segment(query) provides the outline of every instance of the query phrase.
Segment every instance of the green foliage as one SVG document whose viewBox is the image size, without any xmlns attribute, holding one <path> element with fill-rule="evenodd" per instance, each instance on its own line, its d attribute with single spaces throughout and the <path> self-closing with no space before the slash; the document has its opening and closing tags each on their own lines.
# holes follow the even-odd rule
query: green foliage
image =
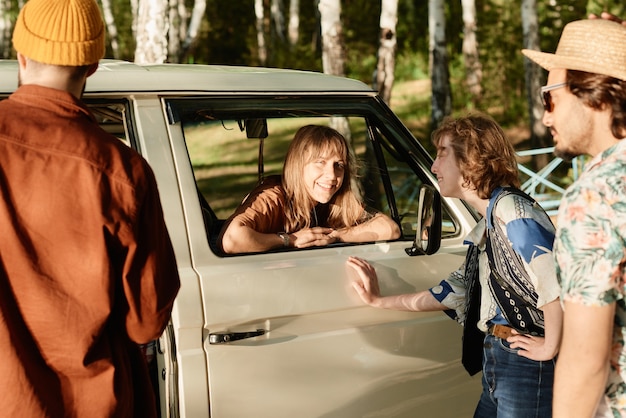
<svg viewBox="0 0 626 418">
<path fill-rule="evenodd" d="M 522 124 L 528 119 L 524 75 L 524 62 L 520 50 L 523 46 L 521 15 L 521 0 L 476 0 L 477 34 L 483 74 L 483 97 L 477 102 L 465 88 L 465 72 L 462 52 L 463 32 L 462 6 L 459 0 L 445 2 L 446 26 L 451 84 L 453 97 L 453 112 L 459 113 L 476 107 L 498 116 L 499 123 Z M 207 7 L 198 38 L 186 58 L 185 62 L 259 66 L 254 0 L 225 1 L 221 0 L 207 0 Z M 346 75 L 371 84 L 377 61 L 381 4 L 380 0 L 341 0 L 343 31 L 346 48 Z M 268 49 L 267 66 L 322 71 L 318 0 L 300 0 L 300 27 L 298 45 L 290 46 L 284 33 L 279 33 L 270 18 L 266 18 L 264 31 Z M 396 82 L 429 79 L 428 64 L 429 59 L 428 1 L 399 0 L 397 29 Z M 626 18 L 626 3 L 622 0 L 553 0 L 548 2 L 537 1 L 539 24 L 540 46 L 543 51 L 554 51 L 564 25 L 570 21 L 587 17 L 588 13 L 610 12 Z M 122 59 L 133 60 L 135 42 L 131 33 L 132 21 L 129 0 L 113 0 L 112 6 L 119 34 L 118 39 Z M 429 101 L 420 99 L 419 112 L 428 115 L 430 107 Z M 288 22 L 289 0 L 283 0 L 285 26 Z M 186 9 L 191 11 L 194 0 L 185 0 Z M 264 0 L 266 16 L 270 11 L 270 0 Z"/>
<path fill-rule="evenodd" d="M 541 50 L 551 52 L 555 51 L 563 28 L 569 22 L 575 20 L 583 19 L 587 17 L 586 4 L 587 0 L 574 0 L 569 2 L 541 3 L 538 8 L 540 40 Z"/>
<path fill-rule="evenodd" d="M 351 78 L 358 79 L 368 84 L 372 85 L 375 70 L 377 65 L 377 60 L 376 55 L 372 55 L 371 53 L 366 53 L 357 50 L 353 51 L 348 51 L 347 55 L 346 70 L 346 76 Z"/>
<path fill-rule="evenodd" d="M 398 55 L 411 54 L 419 52 L 428 53 L 428 1 L 399 0 L 398 7 L 398 22 L 397 27 Z"/>
<path fill-rule="evenodd" d="M 237 2 L 227 1 L 208 1 L 206 12 L 208 25 L 205 26 L 195 47 L 192 55 L 195 62 L 200 63 L 240 65 L 254 65 L 256 56 L 253 52 L 254 40 L 256 36 L 255 27 L 254 0 L 238 0 Z"/>
<path fill-rule="evenodd" d="M 589 0 L 586 7 L 588 13 L 593 13 L 597 15 L 604 11 L 608 12 L 617 16 L 626 17 L 626 5 L 623 0 Z"/>
<path fill-rule="evenodd" d="M 396 59 L 395 78 L 397 82 L 426 79 L 429 79 L 428 70 L 428 52 L 412 52 L 407 50 L 397 54 Z"/>
<path fill-rule="evenodd" d="M 118 33 L 117 39 L 119 51 L 119 59 L 122 59 L 132 61 L 134 58 L 136 43 L 131 31 L 132 25 L 132 14 L 127 0 L 112 0 L 111 5 Z M 107 44 L 107 57 L 113 57 L 111 49 L 110 34 L 107 29 L 107 34 L 109 37 Z"/>
<path fill-rule="evenodd" d="M 477 29 L 480 59 L 483 71 L 483 96 L 479 105 L 482 110 L 491 112 L 497 109 L 500 114 L 499 120 L 513 118 L 527 115 L 524 93 L 524 77 L 523 56 L 520 52 L 522 45 L 521 11 L 518 1 L 514 6 L 508 2 L 504 5 L 488 1 L 477 3 L 478 24 Z"/>
</svg>

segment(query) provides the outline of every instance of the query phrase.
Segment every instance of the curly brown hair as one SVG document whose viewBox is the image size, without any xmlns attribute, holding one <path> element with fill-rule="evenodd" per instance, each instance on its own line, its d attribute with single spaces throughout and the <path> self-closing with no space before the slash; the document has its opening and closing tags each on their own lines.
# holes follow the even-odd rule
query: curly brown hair
<svg viewBox="0 0 626 418">
<path fill-rule="evenodd" d="M 463 176 L 464 186 L 475 190 L 481 199 L 488 199 L 498 186 L 509 186 L 520 187 L 519 175 L 515 153 L 512 144 L 507 140 L 501 127 L 488 115 L 477 112 L 458 118 L 446 118 L 438 128 L 432 133 L 432 142 L 436 147 L 445 136 L 449 137 L 450 144 L 454 152 L 459 169 Z"/>
</svg>

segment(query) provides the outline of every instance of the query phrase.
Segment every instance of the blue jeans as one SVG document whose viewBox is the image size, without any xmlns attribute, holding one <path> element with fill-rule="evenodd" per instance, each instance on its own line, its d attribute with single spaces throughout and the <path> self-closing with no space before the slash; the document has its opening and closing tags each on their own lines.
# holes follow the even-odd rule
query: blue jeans
<svg viewBox="0 0 626 418">
<path fill-rule="evenodd" d="M 484 341 L 483 362 L 482 393 L 473 418 L 548 418 L 552 416 L 552 398 L 555 360 L 543 361 L 534 361 L 518 355 L 516 349 L 512 349 L 507 341 L 487 334 Z"/>
</svg>

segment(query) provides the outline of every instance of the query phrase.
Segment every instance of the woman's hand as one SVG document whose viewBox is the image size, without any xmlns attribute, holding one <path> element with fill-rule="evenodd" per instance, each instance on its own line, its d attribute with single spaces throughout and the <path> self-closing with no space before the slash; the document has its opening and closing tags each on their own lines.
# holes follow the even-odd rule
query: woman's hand
<svg viewBox="0 0 626 418">
<path fill-rule="evenodd" d="M 297 248 L 305 248 L 315 246 L 324 246 L 335 242 L 339 239 L 333 235 L 334 229 L 322 227 L 315 227 L 313 228 L 305 228 L 290 234 L 290 246 Z"/>
<path fill-rule="evenodd" d="M 366 261 L 357 257 L 352 256 L 348 258 L 347 265 L 357 273 L 357 280 L 351 284 L 364 303 L 375 306 L 380 299 L 380 293 L 377 276 L 374 267 Z"/>
<path fill-rule="evenodd" d="M 526 334 L 521 334 L 514 330 L 512 331 L 513 335 L 507 338 L 507 342 L 511 344 L 509 347 L 519 349 L 518 355 L 537 361 L 545 361 L 553 359 L 559 350 L 555 347 L 547 346 L 545 337 L 539 337 Z"/>
</svg>

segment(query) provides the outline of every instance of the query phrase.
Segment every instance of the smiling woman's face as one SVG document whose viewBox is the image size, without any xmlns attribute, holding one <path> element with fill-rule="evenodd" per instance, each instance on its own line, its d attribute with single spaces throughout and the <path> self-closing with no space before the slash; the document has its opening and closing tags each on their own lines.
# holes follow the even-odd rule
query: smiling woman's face
<svg viewBox="0 0 626 418">
<path fill-rule="evenodd" d="M 303 171 L 303 182 L 310 197 L 314 200 L 320 203 L 325 203 L 329 202 L 336 192 L 341 188 L 345 173 L 345 167 L 346 163 L 343 157 L 327 149 L 324 153 L 312 158 L 309 162 L 305 164 Z"/>
</svg>

